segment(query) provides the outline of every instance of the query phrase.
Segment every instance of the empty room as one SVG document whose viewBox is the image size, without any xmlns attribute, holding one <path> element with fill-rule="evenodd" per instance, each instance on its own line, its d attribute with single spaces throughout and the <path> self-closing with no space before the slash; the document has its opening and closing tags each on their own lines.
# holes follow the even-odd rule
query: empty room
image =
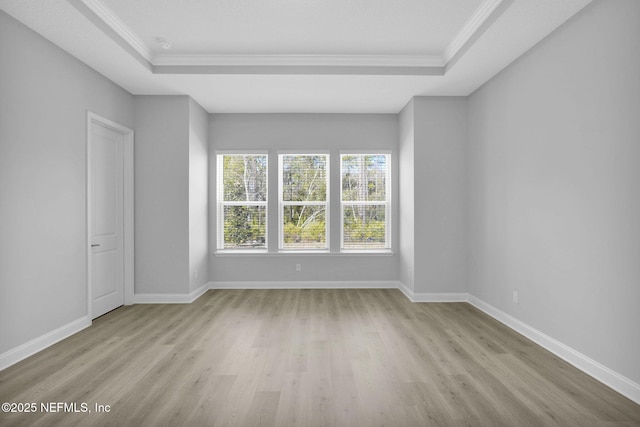
<svg viewBox="0 0 640 427">
<path fill-rule="evenodd" d="M 0 426 L 640 426 L 640 1 L 623 0 L 0 0 Z"/>
</svg>

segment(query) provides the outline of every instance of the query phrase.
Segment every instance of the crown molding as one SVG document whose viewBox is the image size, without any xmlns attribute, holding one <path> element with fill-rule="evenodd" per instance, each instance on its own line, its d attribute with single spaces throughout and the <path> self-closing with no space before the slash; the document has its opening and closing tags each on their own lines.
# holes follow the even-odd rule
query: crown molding
<svg viewBox="0 0 640 427">
<path fill-rule="evenodd" d="M 443 53 L 442 59 L 447 65 L 456 55 L 467 43 L 471 41 L 476 33 L 481 27 L 492 15 L 504 0 L 485 0 L 465 24 L 460 31 L 448 46 Z"/>
<path fill-rule="evenodd" d="M 145 60 L 151 72 L 159 74 L 302 74 L 393 75 L 445 75 L 448 64 L 463 48 L 474 40 L 474 36 L 489 19 L 504 0 L 485 0 L 470 18 L 441 55 L 219 55 L 197 54 L 188 55 L 174 54 L 157 54 L 128 26 L 109 8 L 100 0 L 67 0 L 77 8 L 85 8 L 110 31 L 105 31 L 106 35 L 112 38 L 116 35 L 132 50 Z"/>
<path fill-rule="evenodd" d="M 446 65 L 441 56 L 411 55 L 182 55 L 160 54 L 154 56 L 152 63 L 155 66 L 283 66 L 302 67 L 311 66 L 350 67 L 442 67 Z"/>
<path fill-rule="evenodd" d="M 239 66 L 198 66 L 186 65 L 184 66 L 153 66 L 151 71 L 155 74 L 162 74 L 185 75 L 189 74 L 212 75 L 218 74 L 227 75 L 309 75 L 376 76 L 444 76 L 446 67 L 432 67 L 370 66 L 329 66 L 325 65 L 315 66 L 291 66 L 287 65 L 275 66 L 257 66 L 253 65 Z"/>
<path fill-rule="evenodd" d="M 152 49 L 128 26 L 109 8 L 101 0 L 76 0 L 83 4 L 87 8 L 98 18 L 121 38 L 140 55 L 150 63 L 153 64 L 154 54 Z"/>
</svg>

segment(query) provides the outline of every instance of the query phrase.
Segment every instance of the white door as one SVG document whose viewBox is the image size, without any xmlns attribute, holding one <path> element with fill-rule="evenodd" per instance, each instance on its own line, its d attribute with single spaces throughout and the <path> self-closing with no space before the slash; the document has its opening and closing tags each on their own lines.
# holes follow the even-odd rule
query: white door
<svg viewBox="0 0 640 427">
<path fill-rule="evenodd" d="M 91 285 L 92 317 L 95 318 L 124 304 L 124 200 L 123 182 L 124 161 L 123 159 L 124 135 L 94 122 L 91 127 L 90 147 L 91 167 L 90 171 L 91 241 Z"/>
</svg>

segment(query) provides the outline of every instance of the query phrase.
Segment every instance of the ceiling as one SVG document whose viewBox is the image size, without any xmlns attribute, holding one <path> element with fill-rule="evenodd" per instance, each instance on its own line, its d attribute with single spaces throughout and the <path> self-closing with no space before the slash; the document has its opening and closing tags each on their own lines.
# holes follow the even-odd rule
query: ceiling
<svg viewBox="0 0 640 427">
<path fill-rule="evenodd" d="M 413 96 L 467 96 L 588 4 L 589 0 L 134 0 L 0 0 L 0 8 L 133 94 L 188 94 L 211 113 L 230 112 L 252 112 L 398 113 Z"/>
</svg>

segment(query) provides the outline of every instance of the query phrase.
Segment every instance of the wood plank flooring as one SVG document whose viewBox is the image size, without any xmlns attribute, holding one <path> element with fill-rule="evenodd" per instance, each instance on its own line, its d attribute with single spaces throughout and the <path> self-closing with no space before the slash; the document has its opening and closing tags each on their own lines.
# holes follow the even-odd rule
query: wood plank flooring
<svg viewBox="0 0 640 427">
<path fill-rule="evenodd" d="M 211 290 L 191 305 L 139 305 L 122 307 L 98 319 L 89 328 L 5 370 L 0 372 L 0 402 L 37 403 L 36 413 L 0 413 L 0 426 L 435 426 L 640 426 L 640 407 L 467 304 L 463 303 L 411 303 L 397 290 Z M 54 402 L 85 404 L 93 412 L 42 412 L 40 404 Z M 110 405 L 110 412 L 96 413 L 95 404 Z"/>
</svg>

